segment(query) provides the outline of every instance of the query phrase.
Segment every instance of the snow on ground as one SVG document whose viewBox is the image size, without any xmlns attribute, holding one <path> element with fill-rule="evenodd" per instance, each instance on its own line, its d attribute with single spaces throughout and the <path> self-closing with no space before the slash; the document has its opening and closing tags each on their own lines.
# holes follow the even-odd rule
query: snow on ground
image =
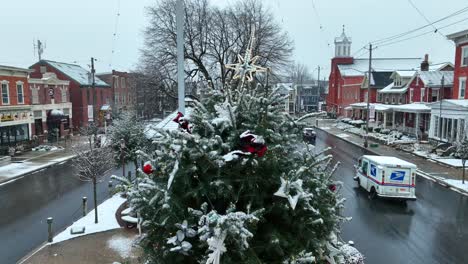
<svg viewBox="0 0 468 264">
<path fill-rule="evenodd" d="M 336 135 L 341 138 L 346 138 L 350 136 L 347 134 L 342 133 L 340 134 Z"/>
<path fill-rule="evenodd" d="M 447 164 L 447 165 L 459 168 L 461 168 L 463 167 L 461 159 L 447 158 L 440 158 L 436 159 L 433 159 L 441 163 Z M 468 166 L 468 163 L 467 164 Z"/>
<path fill-rule="evenodd" d="M 113 250 L 119 254 L 122 258 L 126 259 L 130 257 L 131 256 L 132 246 L 134 239 L 132 238 L 124 237 L 120 235 L 113 235 L 107 242 L 107 247 Z"/>
<path fill-rule="evenodd" d="M 463 184 L 461 180 L 445 179 L 443 179 L 443 181 L 450 185 L 452 185 L 458 188 L 463 189 L 463 190 L 468 191 L 468 180 L 465 180 L 465 184 Z"/>
<path fill-rule="evenodd" d="M 320 129 L 324 130 L 328 130 L 332 128 L 325 126 L 327 127 L 320 127 Z"/>
<path fill-rule="evenodd" d="M 35 162 L 31 161 L 27 161 L 15 163 L 11 163 L 7 165 L 0 166 L 0 178 L 12 178 L 17 177 L 21 175 L 29 173 L 33 171 L 41 169 L 60 162 L 65 161 L 73 157 L 73 155 L 68 155 L 70 156 L 66 156 L 47 161 Z"/>
<path fill-rule="evenodd" d="M 120 205 L 124 203 L 127 200 L 121 197 L 120 198 L 120 194 L 115 194 L 115 195 L 98 206 L 98 217 L 99 223 L 95 224 L 94 221 L 94 209 L 92 210 L 84 217 L 75 222 L 65 230 L 56 236 L 54 238 L 52 243 L 56 243 L 67 240 L 77 237 L 90 234 L 95 233 L 101 232 L 113 229 L 120 228 L 120 227 L 115 217 L 115 214 Z M 70 232 L 71 228 L 76 227 L 81 227 L 83 226 L 86 228 L 85 233 L 72 235 Z"/>
</svg>

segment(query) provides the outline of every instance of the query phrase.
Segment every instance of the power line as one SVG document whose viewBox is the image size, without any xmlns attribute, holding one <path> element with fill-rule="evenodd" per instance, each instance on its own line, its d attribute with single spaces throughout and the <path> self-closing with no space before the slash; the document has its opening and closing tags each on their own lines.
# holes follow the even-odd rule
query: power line
<svg viewBox="0 0 468 264">
<path fill-rule="evenodd" d="M 419 13 L 428 24 L 432 26 L 435 31 L 436 32 L 438 32 L 445 40 L 445 36 L 439 31 L 438 30 L 434 25 L 422 12 L 412 1 L 413 0 L 408 0 L 408 1 L 413 8 Z"/>
<path fill-rule="evenodd" d="M 118 0 L 117 3 L 117 12 L 114 26 L 114 30 L 112 44 L 111 56 L 109 66 L 112 70 L 113 57 L 114 57 L 116 43 L 117 37 L 118 28 L 120 13 L 120 0 Z"/>
<path fill-rule="evenodd" d="M 397 39 L 403 37 L 420 30 L 428 27 L 432 25 L 440 22 L 458 15 L 468 11 L 468 7 L 465 7 L 453 13 L 439 19 L 431 23 L 405 32 L 394 35 L 384 38 L 376 40 L 370 43 L 376 44 L 380 44 Z"/>
<path fill-rule="evenodd" d="M 412 39 L 425 35 L 432 33 L 436 33 L 435 32 L 431 30 L 417 35 L 402 39 L 391 42 L 389 42 L 382 44 L 378 45 L 378 47 L 382 47 L 398 43 L 408 40 Z M 440 30 L 454 25 L 465 21 L 468 20 L 468 18 L 463 18 L 465 19 L 462 19 L 452 23 L 438 28 Z"/>
</svg>

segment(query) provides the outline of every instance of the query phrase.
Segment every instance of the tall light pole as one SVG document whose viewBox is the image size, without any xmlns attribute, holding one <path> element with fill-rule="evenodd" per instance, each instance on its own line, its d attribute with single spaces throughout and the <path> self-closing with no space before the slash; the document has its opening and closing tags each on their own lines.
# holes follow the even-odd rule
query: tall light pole
<svg viewBox="0 0 468 264">
<path fill-rule="evenodd" d="M 125 146 L 126 148 L 125 142 L 126 141 L 122 138 L 120 141 L 121 156 L 122 170 L 122 177 L 125 177 L 125 160 L 124 156 L 125 156 L 124 152 Z"/>
<path fill-rule="evenodd" d="M 445 80 L 444 76 L 443 74 L 441 81 L 441 86 L 439 90 L 439 123 L 439 138 L 441 142 L 442 140 L 442 129 L 443 131 L 442 124 L 442 104 L 444 84 Z"/>
<path fill-rule="evenodd" d="M 184 71 L 184 0 L 177 0 L 176 7 L 176 15 L 177 37 L 177 62 L 178 96 L 178 100 L 179 112 L 185 115 L 185 94 Z"/>
<path fill-rule="evenodd" d="M 367 103 L 366 126 L 366 131 L 364 143 L 364 147 L 367 148 L 368 146 L 368 140 L 369 126 L 370 106 L 370 91 L 371 81 L 371 77 L 372 71 L 371 73 L 372 63 L 372 45 L 373 44 L 369 43 L 369 62 L 368 79 L 367 96 L 366 101 L 367 99 Z"/>
<path fill-rule="evenodd" d="M 318 71 L 317 86 L 317 112 L 321 111 L 320 110 L 319 108 L 320 96 L 320 66 L 318 66 Z"/>
</svg>

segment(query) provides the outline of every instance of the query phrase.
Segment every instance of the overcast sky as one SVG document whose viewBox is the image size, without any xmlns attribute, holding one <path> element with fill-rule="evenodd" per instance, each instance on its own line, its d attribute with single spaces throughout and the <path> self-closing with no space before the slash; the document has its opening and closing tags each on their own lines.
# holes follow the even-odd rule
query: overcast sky
<svg viewBox="0 0 468 264">
<path fill-rule="evenodd" d="M 47 44 L 42 58 L 65 62 L 75 62 L 87 68 L 91 56 L 97 58 L 96 68 L 98 72 L 108 71 L 112 68 L 119 70 L 130 70 L 135 68 L 143 41 L 142 32 L 147 22 L 145 7 L 155 3 L 155 0 L 76 0 L 72 1 L 56 0 L 19 0 L 2 3 L 0 25 L 0 64 L 14 66 L 27 67 L 38 60 L 33 48 L 33 40 L 40 39 Z M 328 75 L 330 60 L 334 53 L 333 39 L 341 34 L 342 25 L 345 25 L 347 35 L 352 38 L 352 54 L 369 42 L 413 29 L 428 24 L 408 0 L 379 1 L 375 0 L 264 0 L 275 15 L 278 21 L 294 41 L 295 47 L 294 58 L 314 69 L 319 65 L 326 68 L 321 72 Z M 423 57 L 427 52 L 432 62 L 454 61 L 454 43 L 441 36 L 468 28 L 468 20 L 466 20 L 453 26 L 438 30 L 443 34 L 433 33 L 395 44 L 377 48 L 374 53 L 375 57 Z M 411 0 L 424 16 L 433 21 L 457 11 L 468 6 L 467 0 Z M 434 25 L 438 27 L 468 18 L 468 11 Z M 225 5 L 237 0 L 212 0 L 213 3 Z M 115 25 L 120 2 L 120 14 L 117 29 Z M 427 28 L 416 33 L 424 33 L 432 28 Z M 355 55 L 369 56 L 364 51 Z M 117 33 L 115 40 L 113 36 L 115 28 Z"/>
</svg>

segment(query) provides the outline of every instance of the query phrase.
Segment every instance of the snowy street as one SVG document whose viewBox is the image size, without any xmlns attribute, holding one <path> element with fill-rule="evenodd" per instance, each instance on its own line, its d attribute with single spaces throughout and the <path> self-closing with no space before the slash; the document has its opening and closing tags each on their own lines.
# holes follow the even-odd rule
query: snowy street
<svg viewBox="0 0 468 264">
<path fill-rule="evenodd" d="M 345 241 L 352 240 L 356 243 L 357 248 L 366 256 L 366 263 L 380 263 L 384 264 L 405 263 L 422 263 L 426 264 L 435 263 L 463 263 L 468 257 L 468 253 L 464 242 L 468 240 L 468 227 L 466 223 L 468 216 L 468 197 L 459 194 L 431 181 L 417 177 L 416 190 L 417 201 L 409 202 L 405 205 L 399 202 L 380 200 L 368 200 L 368 194 L 353 181 L 354 171 L 353 167 L 360 155 L 365 154 L 363 150 L 349 143 L 317 130 L 317 147 L 321 149 L 328 146 L 334 148 L 331 152 L 336 160 L 342 163 L 334 178 L 343 182 L 342 194 L 346 199 L 344 214 L 353 217 L 352 221 L 344 224 L 342 230 L 342 237 Z"/>
<path fill-rule="evenodd" d="M 88 182 L 83 182 L 73 175 L 74 171 L 69 161 L 65 163 L 48 168 L 0 186 L 0 209 L 2 217 L 0 219 L 0 245 L 15 245 L 0 247 L 0 258 L 2 263 L 14 263 L 47 240 L 47 225 L 45 220 L 49 217 L 54 217 L 53 228 L 55 235 L 81 217 L 81 203 L 83 195 L 88 197 L 88 212 L 92 210 L 92 185 Z M 121 174 L 121 169 L 116 169 L 107 174 L 98 185 L 97 191 L 99 203 L 109 197 L 108 183 L 111 173 Z M 133 165 L 128 167 L 133 170 Z"/>
</svg>

